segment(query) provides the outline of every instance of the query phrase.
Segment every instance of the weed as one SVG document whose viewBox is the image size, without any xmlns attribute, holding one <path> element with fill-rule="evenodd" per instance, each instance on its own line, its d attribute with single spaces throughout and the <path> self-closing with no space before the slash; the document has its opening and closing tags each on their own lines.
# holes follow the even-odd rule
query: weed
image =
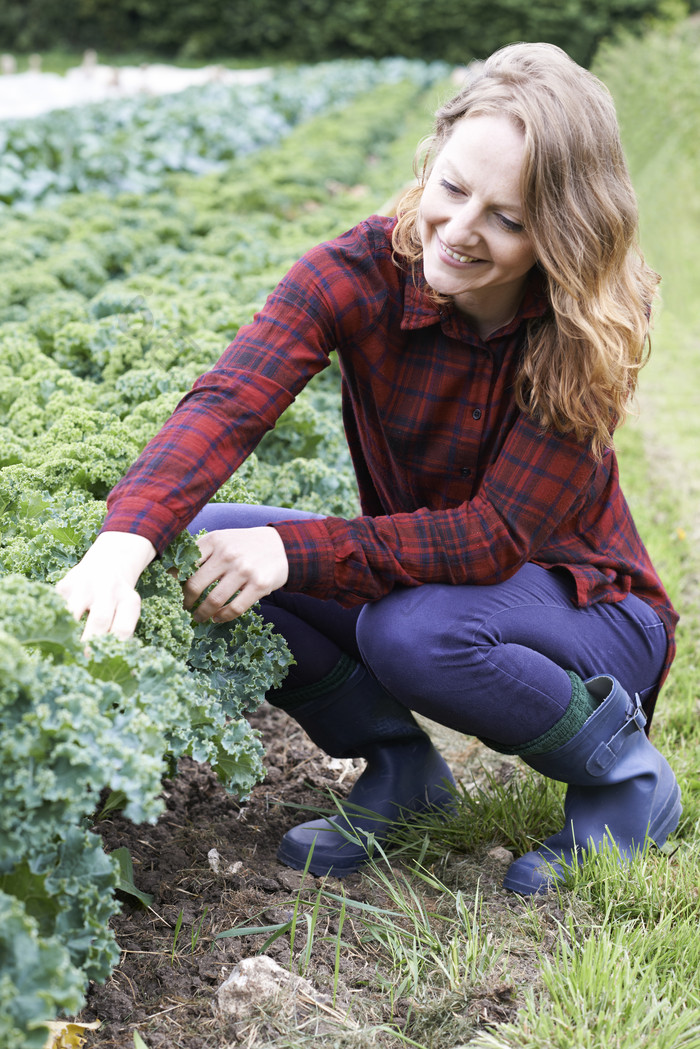
<svg viewBox="0 0 700 1049">
<path fill-rule="evenodd" d="M 205 906 L 203 913 L 198 921 L 192 925 L 191 932 L 191 953 L 194 954 L 201 936 L 203 923 L 207 915 L 209 910 L 208 906 Z"/>
<path fill-rule="evenodd" d="M 179 935 L 182 927 L 184 915 L 184 911 L 182 908 L 179 912 L 174 929 L 173 940 L 170 959 L 172 966 L 174 963 Z"/>
</svg>

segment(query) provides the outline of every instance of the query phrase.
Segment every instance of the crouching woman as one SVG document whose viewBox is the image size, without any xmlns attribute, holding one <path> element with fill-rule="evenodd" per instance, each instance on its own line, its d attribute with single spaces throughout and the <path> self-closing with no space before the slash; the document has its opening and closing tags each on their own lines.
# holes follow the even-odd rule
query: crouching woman
<svg viewBox="0 0 700 1049">
<path fill-rule="evenodd" d="M 146 564 L 182 529 L 204 530 L 201 564 L 183 587 L 187 608 L 215 583 L 194 616 L 228 622 L 256 602 L 290 644 L 297 665 L 269 701 L 286 709 L 328 754 L 365 757 L 367 765 L 338 815 L 290 828 L 279 847 L 282 862 L 311 871 L 344 875 L 363 864 L 367 831 L 382 839 L 398 814 L 451 807 L 451 772 L 411 712 L 471 735 L 567 784 L 565 827 L 512 865 L 504 884 L 522 894 L 545 892 L 586 849 L 614 839 L 625 857 L 649 838 L 660 845 L 678 824 L 681 808 L 676 777 L 646 734 L 656 698 L 672 658 L 675 614 L 635 527 L 619 483 L 612 431 L 624 418 L 642 365 L 656 280 L 637 247 L 637 213 L 610 95 L 599 81 L 551 44 L 506 46 L 472 72 L 457 97 L 440 108 L 418 182 L 401 200 L 396 219 L 373 216 L 345 234 L 310 251 L 292 268 L 251 324 L 243 328 L 212 370 L 200 378 L 110 497 L 104 528 L 93 547 L 59 585 L 76 617 L 88 611 L 86 635 L 109 630 L 128 636 L 139 614 L 135 583 Z M 361 496 L 362 516 L 348 520 L 273 508 L 207 504 L 310 378 L 326 365 L 336 351 L 342 371 L 344 424 Z M 341 825 L 357 831 L 352 843 Z"/>
</svg>

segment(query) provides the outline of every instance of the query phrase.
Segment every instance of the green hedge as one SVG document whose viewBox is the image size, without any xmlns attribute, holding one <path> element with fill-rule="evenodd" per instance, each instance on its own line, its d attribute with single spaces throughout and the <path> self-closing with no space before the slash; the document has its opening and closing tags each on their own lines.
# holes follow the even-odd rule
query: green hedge
<svg viewBox="0 0 700 1049">
<path fill-rule="evenodd" d="M 599 42 L 619 26 L 642 28 L 647 18 L 669 8 L 669 0 L 509 0 L 345 0 L 211 0 L 78 0 L 67 8 L 64 0 L 5 0 L 0 9 L 0 49 L 26 51 L 63 47 L 71 48 L 94 47 L 111 53 L 144 51 L 171 57 L 203 59 L 224 55 L 248 58 L 278 56 L 307 62 L 346 56 L 382 57 L 395 54 L 460 63 L 475 57 L 484 57 L 503 43 L 515 40 L 547 40 L 563 46 L 577 61 L 588 64 Z"/>
</svg>

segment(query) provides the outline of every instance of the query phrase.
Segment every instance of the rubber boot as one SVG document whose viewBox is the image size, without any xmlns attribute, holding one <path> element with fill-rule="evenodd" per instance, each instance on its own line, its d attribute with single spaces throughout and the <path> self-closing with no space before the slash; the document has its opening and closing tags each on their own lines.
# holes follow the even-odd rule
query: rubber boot
<svg viewBox="0 0 700 1049">
<path fill-rule="evenodd" d="M 359 663 L 344 683 L 320 696 L 293 708 L 285 707 L 315 743 L 333 757 L 363 757 L 368 762 L 337 814 L 301 824 L 285 834 L 278 850 L 278 860 L 293 868 L 303 870 L 313 846 L 309 869 L 313 874 L 343 877 L 355 871 L 369 858 L 373 841 L 385 842 L 396 819 L 430 809 L 452 811 L 454 780 L 448 766 L 409 711 L 380 686 Z"/>
<path fill-rule="evenodd" d="M 546 776 L 569 784 L 565 802 L 565 825 L 562 830 L 545 840 L 541 847 L 518 858 L 508 870 L 504 882 L 506 888 L 524 895 L 546 893 L 565 875 L 565 868 L 581 862 L 587 849 L 599 849 L 605 841 L 616 844 L 624 862 L 645 845 L 647 837 L 660 847 L 678 824 L 682 810 L 678 785 L 669 764 L 645 736 L 646 718 L 638 695 L 632 701 L 617 680 L 608 674 L 583 682 L 591 694 L 600 704 L 572 739 L 552 752 L 523 755 L 523 760 Z"/>
</svg>

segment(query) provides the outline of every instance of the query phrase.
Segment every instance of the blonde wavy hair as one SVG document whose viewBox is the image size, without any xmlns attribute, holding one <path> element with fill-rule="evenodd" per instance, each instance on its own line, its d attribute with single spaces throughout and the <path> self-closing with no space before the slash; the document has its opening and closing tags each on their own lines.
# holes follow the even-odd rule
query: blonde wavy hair
<svg viewBox="0 0 700 1049">
<path fill-rule="evenodd" d="M 597 459 L 611 446 L 613 429 L 629 412 L 640 369 L 647 360 L 650 310 L 659 276 L 645 264 L 639 245 L 637 204 L 622 149 L 613 100 L 603 83 L 553 44 L 510 44 L 470 69 L 463 90 L 436 112 L 434 134 L 422 144 L 415 163 L 419 183 L 399 199 L 393 245 L 396 259 L 414 268 L 423 256 L 417 220 L 424 185 L 456 122 L 469 116 L 504 115 L 525 133 L 525 157 L 521 178 L 523 221 L 547 284 L 551 315 L 531 325 L 516 384 L 517 403 L 543 425 L 588 441 Z"/>
</svg>

